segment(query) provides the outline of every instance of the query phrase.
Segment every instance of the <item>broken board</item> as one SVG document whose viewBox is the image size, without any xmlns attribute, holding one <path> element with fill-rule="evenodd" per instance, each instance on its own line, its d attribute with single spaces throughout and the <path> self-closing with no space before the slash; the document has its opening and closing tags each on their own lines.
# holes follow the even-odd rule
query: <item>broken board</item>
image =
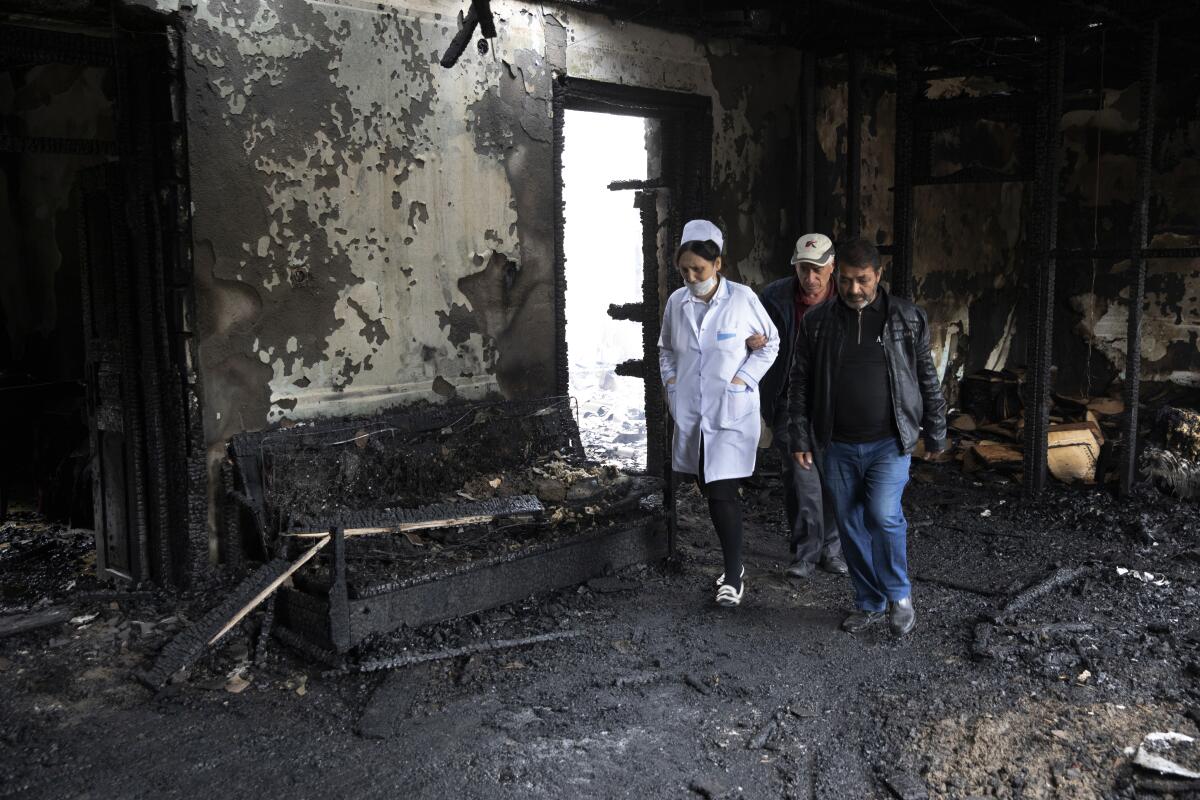
<svg viewBox="0 0 1200 800">
<path fill-rule="evenodd" d="M 1021 466 L 1023 458 L 1021 451 L 1014 447 L 1001 443 L 985 441 L 972 446 L 965 452 L 963 462 L 965 472 L 972 472 L 986 468 L 990 469 L 1017 468 Z"/>
</svg>

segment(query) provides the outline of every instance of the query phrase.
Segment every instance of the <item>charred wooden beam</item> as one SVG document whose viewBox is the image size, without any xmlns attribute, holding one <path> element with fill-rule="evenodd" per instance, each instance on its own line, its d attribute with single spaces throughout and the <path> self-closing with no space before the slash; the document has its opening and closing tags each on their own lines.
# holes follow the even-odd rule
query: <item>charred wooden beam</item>
<svg viewBox="0 0 1200 800">
<path fill-rule="evenodd" d="M 1028 393 L 1025 404 L 1025 432 L 1023 468 L 1023 488 L 1027 496 L 1038 494 L 1044 489 L 1047 475 L 1048 413 L 1051 388 L 1052 345 L 1056 263 L 1052 255 L 1057 239 L 1057 181 L 1059 156 L 1061 104 L 1065 56 L 1065 39 L 1059 34 L 1048 40 L 1045 51 L 1042 102 L 1038 104 L 1037 137 L 1035 147 L 1035 169 L 1034 204 L 1031 225 L 1031 281 L 1034 295 L 1029 319 L 1031 330 L 1026 352 L 1029 374 Z"/>
<path fill-rule="evenodd" d="M 502 650 L 511 649 L 579 637 L 584 633 L 580 630 L 554 631 L 553 632 L 515 639 L 491 640 L 462 647 L 427 653 L 416 654 L 388 659 L 379 659 L 362 662 L 349 670 L 356 672 L 366 672 L 407 667 L 419 664 Z"/>
<path fill-rule="evenodd" d="M 0 25 L 0 56 L 7 60 L 35 64 L 76 64 L 111 67 L 115 64 L 115 56 L 112 38 L 14 25 Z"/>
<path fill-rule="evenodd" d="M 913 209 L 914 197 L 913 170 L 914 128 L 913 109 L 916 100 L 917 84 L 915 73 L 916 55 L 914 45 L 906 44 L 900 50 L 897 57 L 897 86 L 895 128 L 895 182 L 893 212 L 893 246 L 891 276 L 891 290 L 899 296 L 909 298 L 913 296 L 912 275 L 913 231 L 914 219 Z"/>
<path fill-rule="evenodd" d="M 1088 575 L 1091 571 L 1089 567 L 1083 566 L 1065 567 L 1057 569 L 1049 575 L 1013 596 L 1000 612 L 994 618 L 995 624 L 1002 624 L 1016 613 L 1025 609 L 1036 600 L 1055 590 L 1066 587 Z"/>
<path fill-rule="evenodd" d="M 639 190 L 667 188 L 668 184 L 663 178 L 659 178 L 620 180 L 616 180 L 609 183 L 607 187 L 610 191 L 633 190 Z"/>
<path fill-rule="evenodd" d="M 816 114 L 816 69 L 817 61 L 815 53 L 811 51 L 805 51 L 802 62 L 800 124 L 800 144 L 801 215 L 803 232 L 812 232 L 815 225 L 815 159 L 817 131 Z"/>
<path fill-rule="evenodd" d="M 473 4 L 462 21 L 461 26 L 442 56 L 440 63 L 443 68 L 449 68 L 455 65 L 465 50 L 470 41 L 479 22 L 478 12 Z"/>
<path fill-rule="evenodd" d="M 28 137 L 0 134 L 0 152 L 31 154 L 45 154 L 79 156 L 114 156 L 118 153 L 116 141 L 105 140 L 45 137 Z"/>
<path fill-rule="evenodd" d="M 434 527 L 445 522 L 464 524 L 463 520 L 488 520 L 526 514 L 540 514 L 545 509 L 535 495 L 519 495 L 510 497 L 463 503 L 441 503 L 410 509 L 391 509 L 354 512 L 342 512 L 318 518 L 299 516 L 293 519 L 289 529 L 294 534 L 301 535 L 310 531 L 320 531 L 314 534 L 318 538 L 336 526 L 350 534 L 355 530 L 370 533 L 382 533 L 391 530 L 416 529 L 420 527 Z"/>
<path fill-rule="evenodd" d="M 946 175 L 932 176 L 922 176 L 912 180 L 912 186 L 928 186 L 962 184 L 986 184 L 1030 182 L 1034 177 L 1023 173 L 1007 173 L 976 166 L 971 166 Z"/>
<path fill-rule="evenodd" d="M 281 586 L 286 579 L 298 570 L 331 541 L 328 536 L 312 546 L 294 563 L 282 557 L 272 560 L 244 580 L 218 604 L 207 612 L 199 621 L 183 630 L 163 648 L 152 667 L 137 677 L 144 683 L 154 688 L 164 686 L 173 675 L 189 666 L 234 627 L 250 612 Z"/>
<path fill-rule="evenodd" d="M 1072 248 L 1055 250 L 1055 258 L 1079 260 L 1102 259 L 1106 258 L 1117 259 L 1123 259 L 1130 256 L 1130 250 L 1123 248 Z M 1163 259 L 1193 259 L 1200 258 L 1200 247 L 1166 248 L 1144 247 L 1139 250 L 1141 256 L 1144 260 Z"/>
<path fill-rule="evenodd" d="M 846 231 L 849 238 L 858 237 L 861 231 L 860 215 L 861 162 L 862 119 L 863 115 L 862 92 L 862 70 L 863 54 L 858 48 L 849 53 L 850 65 L 847 93 L 847 150 L 845 203 L 846 201 Z"/>
<path fill-rule="evenodd" d="M 614 304 L 609 305 L 607 312 L 610 317 L 615 320 L 625 320 L 643 323 L 647 320 L 649 315 L 644 301 L 638 303 Z"/>
<path fill-rule="evenodd" d="M 555 350 L 555 392 L 563 397 L 570 393 L 570 374 L 566 328 L 566 301 L 565 204 L 563 189 L 564 128 L 567 105 L 567 89 L 562 81 L 557 80 L 552 83 L 552 168 L 553 172 L 552 205 L 554 216 L 554 272 L 555 294 L 554 300 Z"/>
<path fill-rule="evenodd" d="M 472 0 L 472 9 L 476 14 L 479 24 L 480 31 L 483 37 L 490 39 L 496 37 L 497 33 L 494 19 L 492 11 L 490 7 L 490 0 Z"/>
<path fill-rule="evenodd" d="M 631 359 L 616 365 L 614 372 L 620 376 L 632 377 L 646 379 L 647 375 L 645 359 Z"/>
</svg>

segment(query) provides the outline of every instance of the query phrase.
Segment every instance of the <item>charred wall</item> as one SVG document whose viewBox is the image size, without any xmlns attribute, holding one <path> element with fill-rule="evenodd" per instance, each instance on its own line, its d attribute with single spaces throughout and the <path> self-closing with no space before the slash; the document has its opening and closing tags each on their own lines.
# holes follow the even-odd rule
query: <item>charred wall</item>
<svg viewBox="0 0 1200 800">
<path fill-rule="evenodd" d="M 1028 183 L 922 185 L 915 189 L 914 277 L 917 297 L 932 316 L 934 356 L 949 381 L 980 368 L 1024 367 L 1025 241 L 1031 200 Z M 1062 167 L 1059 177 L 1059 248 L 1128 248 L 1134 198 L 1138 94 L 1132 47 L 1124 55 L 1110 46 L 1105 53 L 1098 34 L 1094 41 L 1079 43 L 1069 62 L 1065 91 L 1075 102 L 1062 119 Z M 1126 340 L 1129 259 L 1059 260 L 1056 285 L 1054 359 L 1058 392 L 1103 394 L 1123 374 Z M 1195 177 L 1200 153 L 1200 82 L 1175 70 L 1160 70 L 1151 228 L 1154 247 L 1193 246 L 1200 231 Z M 1198 344 L 1200 263 L 1189 260 L 1150 261 L 1142 361 L 1142 380 L 1200 384 L 1200 348 Z M 894 179 L 895 70 L 889 58 L 868 59 L 864 69 L 861 208 L 863 234 L 884 246 L 892 241 L 891 187 Z M 818 68 L 816 202 L 818 228 L 840 235 L 845 229 L 847 59 L 843 56 L 822 58 Z M 965 167 L 1015 172 L 1020 153 L 1018 127 L 984 121 L 933 141 L 933 173 L 943 176 Z M 979 76 L 931 81 L 924 96 L 930 99 L 986 95 L 1009 89 L 995 79 Z"/>
<path fill-rule="evenodd" d="M 543 4 L 493 3 L 499 34 L 485 54 L 472 46 L 453 69 L 440 68 L 439 58 L 457 29 L 457 5 L 444 3 L 280 0 L 215 0 L 197 6 L 186 27 L 189 135 L 200 352 L 210 464 L 214 469 L 231 434 L 295 419 L 369 413 L 409 402 L 494 394 L 515 399 L 553 394 L 556 374 L 551 88 L 557 75 L 693 93 L 712 97 L 714 120 L 712 216 L 725 228 L 735 275 L 753 284 L 769 279 L 771 264 L 786 263 L 797 207 L 795 116 L 800 54 L 728 41 L 706 41 Z"/>
</svg>

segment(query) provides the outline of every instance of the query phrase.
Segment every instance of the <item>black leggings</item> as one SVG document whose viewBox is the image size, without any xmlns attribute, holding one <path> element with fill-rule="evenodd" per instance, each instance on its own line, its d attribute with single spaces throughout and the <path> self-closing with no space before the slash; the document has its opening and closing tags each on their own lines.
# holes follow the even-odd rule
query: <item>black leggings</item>
<svg viewBox="0 0 1200 800">
<path fill-rule="evenodd" d="M 741 556 L 743 535 L 742 510 L 738 493 L 740 479 L 734 478 L 706 482 L 704 478 L 704 448 L 702 439 L 699 456 L 699 473 L 694 476 L 698 487 L 707 500 L 711 519 L 723 549 L 725 583 L 740 590 L 742 562 Z"/>
</svg>

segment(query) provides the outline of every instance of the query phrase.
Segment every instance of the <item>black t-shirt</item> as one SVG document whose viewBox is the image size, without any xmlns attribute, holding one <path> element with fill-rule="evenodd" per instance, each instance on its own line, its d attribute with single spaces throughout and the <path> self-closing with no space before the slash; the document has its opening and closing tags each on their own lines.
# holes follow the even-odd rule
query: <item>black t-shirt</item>
<svg viewBox="0 0 1200 800">
<path fill-rule="evenodd" d="M 836 313 L 842 321 L 844 334 L 834 396 L 835 400 L 833 440 L 846 443 L 866 443 L 897 436 L 889 379 L 882 338 L 885 325 L 885 313 L 882 293 L 877 293 L 875 299 L 862 310 L 851 309 L 839 300 Z"/>
</svg>

